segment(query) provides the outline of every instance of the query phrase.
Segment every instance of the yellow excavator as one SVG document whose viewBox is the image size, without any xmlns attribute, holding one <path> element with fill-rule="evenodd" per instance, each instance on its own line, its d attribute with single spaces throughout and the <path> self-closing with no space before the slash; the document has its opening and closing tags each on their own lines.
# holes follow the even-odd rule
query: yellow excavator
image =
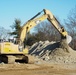
<svg viewBox="0 0 76 75">
<path fill-rule="evenodd" d="M 22 29 L 20 34 L 19 43 L 17 44 L 11 43 L 13 42 L 7 42 L 9 41 L 5 42 L 1 42 L 0 45 L 0 61 L 7 63 L 14 63 L 14 62 L 19 60 L 23 61 L 27 62 L 26 63 L 34 61 L 33 60 L 33 58 L 29 58 L 29 54 L 28 56 L 29 51 L 25 46 L 24 48 L 24 43 L 23 43 L 25 39 L 28 32 L 34 27 L 43 21 L 47 19 L 51 24 L 52 22 L 52 24 L 57 30 L 61 35 L 61 39 L 66 39 L 67 43 L 69 44 L 70 43 L 72 39 L 71 36 L 68 35 L 67 31 L 64 31 L 66 30 L 62 27 L 60 27 L 60 23 L 58 21 L 50 11 L 46 9 L 43 9 L 43 10 L 37 14 L 25 23 L 22 27 Z M 42 15 L 40 14 L 43 12 L 45 13 L 41 16 L 38 15 Z"/>
</svg>

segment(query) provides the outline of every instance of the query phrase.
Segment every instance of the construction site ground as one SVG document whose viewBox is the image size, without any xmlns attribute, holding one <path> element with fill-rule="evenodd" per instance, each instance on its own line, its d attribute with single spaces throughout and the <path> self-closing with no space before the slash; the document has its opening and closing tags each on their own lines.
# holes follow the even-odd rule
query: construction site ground
<svg viewBox="0 0 76 75">
<path fill-rule="evenodd" d="M 34 59 L 34 62 L 35 63 L 30 63 L 28 64 L 16 62 L 12 64 L 6 64 L 2 62 L 0 64 L 0 75 L 76 75 L 76 51 L 71 48 L 66 42 L 67 41 L 63 40 L 60 42 L 53 42 L 45 41 L 43 42 L 41 41 L 34 44 L 29 48 L 29 52 L 30 58 L 31 59 L 33 60 Z M 32 58 L 33 56 L 34 58 Z"/>
<path fill-rule="evenodd" d="M 17 63 L 15 64 L 0 64 L 0 75 L 76 75 L 76 64 L 49 64 L 51 63 L 47 64 L 49 63 L 41 64 L 21 64 Z"/>
</svg>

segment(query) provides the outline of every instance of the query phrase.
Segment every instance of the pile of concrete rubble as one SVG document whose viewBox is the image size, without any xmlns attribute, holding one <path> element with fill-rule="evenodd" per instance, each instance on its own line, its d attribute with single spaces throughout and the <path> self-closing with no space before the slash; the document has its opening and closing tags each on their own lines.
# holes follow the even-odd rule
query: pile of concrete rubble
<svg viewBox="0 0 76 75">
<path fill-rule="evenodd" d="M 68 44 L 63 41 L 59 42 L 51 41 L 53 42 L 45 41 L 41 41 L 34 43 L 31 47 L 29 53 L 29 54 L 33 55 L 33 56 L 43 60 L 47 61 L 51 63 L 76 63 L 76 51 L 74 50 L 70 47 L 69 46 Z"/>
</svg>

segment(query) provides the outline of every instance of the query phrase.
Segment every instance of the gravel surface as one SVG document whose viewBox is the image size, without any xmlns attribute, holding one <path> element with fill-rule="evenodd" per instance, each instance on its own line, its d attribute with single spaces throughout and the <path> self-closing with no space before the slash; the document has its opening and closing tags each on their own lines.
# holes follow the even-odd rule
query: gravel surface
<svg viewBox="0 0 76 75">
<path fill-rule="evenodd" d="M 76 65 L 76 51 L 74 50 L 70 47 L 69 46 L 66 42 L 65 40 L 60 41 L 62 42 L 58 42 L 52 41 L 53 42 L 45 41 L 40 41 L 33 44 L 30 49 L 29 54 L 33 55 L 33 56 L 46 61 L 52 63 L 75 63 Z"/>
</svg>

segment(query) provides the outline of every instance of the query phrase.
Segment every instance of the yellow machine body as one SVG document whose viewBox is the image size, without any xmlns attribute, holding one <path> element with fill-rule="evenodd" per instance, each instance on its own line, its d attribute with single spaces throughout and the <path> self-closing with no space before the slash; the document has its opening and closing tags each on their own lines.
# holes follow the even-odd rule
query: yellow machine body
<svg viewBox="0 0 76 75">
<path fill-rule="evenodd" d="M 28 49 L 26 47 L 24 50 L 20 51 L 18 45 L 15 44 L 11 42 L 3 42 L 1 43 L 0 44 L 0 54 L 28 54 Z"/>
</svg>

